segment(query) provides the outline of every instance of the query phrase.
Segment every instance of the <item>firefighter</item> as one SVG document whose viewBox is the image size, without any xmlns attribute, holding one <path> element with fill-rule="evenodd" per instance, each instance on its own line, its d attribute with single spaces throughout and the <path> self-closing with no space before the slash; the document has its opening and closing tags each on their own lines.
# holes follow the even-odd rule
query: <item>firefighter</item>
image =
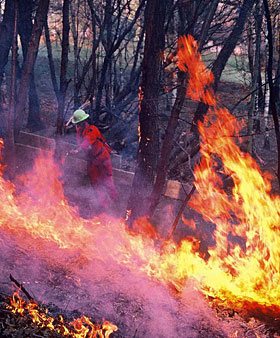
<svg viewBox="0 0 280 338">
<path fill-rule="evenodd" d="M 99 206 L 102 210 L 109 206 L 111 200 L 115 200 L 118 194 L 112 178 L 112 166 L 110 157 L 110 153 L 112 150 L 99 130 L 96 126 L 90 124 L 88 120 L 89 116 L 83 109 L 79 109 L 74 112 L 70 121 L 75 125 L 77 133 L 77 148 L 72 150 L 71 153 L 74 154 L 84 150 L 87 151 L 87 159 L 88 163 L 87 168 L 88 175 L 90 179 L 91 184 L 95 191 Z"/>
</svg>

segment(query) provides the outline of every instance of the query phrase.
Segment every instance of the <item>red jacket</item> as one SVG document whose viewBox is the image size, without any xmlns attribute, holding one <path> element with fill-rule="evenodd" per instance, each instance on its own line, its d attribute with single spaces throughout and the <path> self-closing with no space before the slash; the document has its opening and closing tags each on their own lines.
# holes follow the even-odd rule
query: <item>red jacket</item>
<svg viewBox="0 0 280 338">
<path fill-rule="evenodd" d="M 94 161 L 96 164 L 101 163 L 109 158 L 109 153 L 110 155 L 111 150 L 110 146 L 106 142 L 104 137 L 96 126 L 87 124 L 86 128 L 82 131 L 78 126 L 77 135 L 77 142 L 80 148 L 88 150 L 89 161 Z"/>
</svg>

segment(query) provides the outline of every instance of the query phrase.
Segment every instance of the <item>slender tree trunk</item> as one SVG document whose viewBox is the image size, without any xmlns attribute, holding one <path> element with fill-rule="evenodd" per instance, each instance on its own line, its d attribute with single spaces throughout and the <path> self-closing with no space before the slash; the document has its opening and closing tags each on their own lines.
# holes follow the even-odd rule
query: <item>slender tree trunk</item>
<svg viewBox="0 0 280 338">
<path fill-rule="evenodd" d="M 243 4 L 240 9 L 239 15 L 237 19 L 233 29 L 231 33 L 227 39 L 217 58 L 213 63 L 212 72 L 214 76 L 213 90 L 216 91 L 220 80 L 221 75 L 227 62 L 235 47 L 240 37 L 244 27 L 247 17 L 249 13 L 252 9 L 255 3 L 255 0 L 244 0 Z M 198 133 L 197 126 L 198 121 L 203 121 L 204 116 L 208 110 L 208 106 L 202 102 L 200 102 L 194 116 L 192 131 Z"/>
<path fill-rule="evenodd" d="M 247 150 L 251 155 L 252 153 L 252 144 L 253 122 L 253 113 L 256 93 L 253 91 L 255 90 L 254 83 L 254 51 L 254 40 L 253 27 L 252 20 L 248 20 L 248 27 L 247 31 L 248 37 L 248 61 L 251 78 L 251 90 L 252 92 L 250 105 L 248 111 L 247 133 L 248 135 L 246 141 Z"/>
<path fill-rule="evenodd" d="M 277 59 L 278 57 L 277 63 L 277 67 L 275 83 L 274 82 L 275 88 L 275 97 L 277 109 L 278 117 L 280 114 L 280 34 L 278 30 L 278 35 L 277 54 L 278 52 Z M 278 25 L 278 29 L 280 29 L 280 20 L 279 18 Z"/>
<path fill-rule="evenodd" d="M 198 45 L 198 50 L 200 53 L 206 41 L 207 35 L 211 24 L 217 8 L 219 3 L 219 0 L 212 0 L 211 3 L 211 5 L 207 16 L 205 22 L 204 20 L 203 25 L 200 33 Z"/>
<path fill-rule="evenodd" d="M 18 0 L 15 0 L 14 5 L 14 19 L 13 34 L 12 51 L 11 74 L 10 100 L 9 104 L 8 123 L 8 130 L 5 148 L 4 154 L 7 167 L 7 174 L 10 180 L 14 178 L 15 174 L 16 165 L 15 161 L 16 161 L 14 133 L 15 111 L 16 89 L 16 74 L 17 52 L 18 47 L 17 42 L 17 36 L 18 14 Z"/>
<path fill-rule="evenodd" d="M 172 148 L 174 144 L 173 140 L 178 123 L 178 119 L 185 99 L 186 87 L 185 89 L 186 81 L 186 74 L 180 72 L 178 76 L 180 84 L 178 89 L 175 102 L 172 108 L 171 115 L 169 119 L 162 146 L 158 165 L 158 169 L 155 183 L 151 194 L 150 201 L 149 215 L 153 214 L 158 203 L 160 199 L 166 180 L 167 172 L 169 165 L 169 159 Z"/>
<path fill-rule="evenodd" d="M 254 75 L 255 73 L 254 84 L 254 89 L 256 93 L 255 97 L 254 98 L 255 106 L 254 104 L 253 121 L 253 130 L 257 132 L 261 132 L 260 116 L 259 95 L 258 87 L 259 81 L 261 74 L 261 31 L 262 27 L 263 15 L 262 7 L 260 3 L 256 3 L 255 18 L 255 25 L 256 39 L 255 56 Z"/>
<path fill-rule="evenodd" d="M 89 89 L 86 96 L 87 99 L 91 99 L 90 100 L 92 104 L 93 99 L 95 96 L 97 85 L 97 67 L 96 52 L 98 44 L 97 42 L 96 25 L 95 11 L 93 3 L 93 0 L 87 0 L 88 4 L 89 5 L 91 14 L 92 30 L 93 37 L 92 42 L 92 57 L 91 61 L 92 77 L 90 82 Z"/>
<path fill-rule="evenodd" d="M 263 17 L 261 9 L 260 3 L 256 3 L 254 16 L 255 36 L 255 44 L 254 42 L 255 49 L 253 46 L 253 35 L 252 24 L 253 23 L 249 22 L 250 27 L 249 30 L 249 46 L 248 51 L 249 61 L 251 76 L 251 89 L 252 93 L 250 107 L 248 111 L 248 149 L 247 149 L 250 154 L 254 153 L 253 152 L 253 144 L 254 142 L 253 131 L 260 132 L 260 123 L 258 87 L 260 74 L 260 63 L 261 41 L 261 37 L 262 17 Z"/>
<path fill-rule="evenodd" d="M 253 152 L 253 144 L 254 142 L 253 131 L 260 132 L 260 120 L 259 93 L 258 88 L 260 75 L 261 71 L 260 67 L 261 37 L 261 31 L 263 14 L 262 13 L 260 3 L 256 3 L 254 16 L 255 36 L 255 51 L 253 45 L 253 32 L 251 28 L 250 30 L 249 41 L 251 46 L 250 46 L 248 55 L 250 56 L 249 59 L 250 69 L 252 81 L 251 89 L 252 93 L 250 107 L 248 111 L 248 151 L 251 155 Z"/>
<path fill-rule="evenodd" d="M 142 48 L 144 37 L 144 27 L 143 27 L 137 43 L 133 65 L 131 69 L 129 81 L 128 82 L 121 91 L 118 95 L 119 96 L 115 97 L 114 102 L 116 104 L 122 101 L 130 92 L 135 90 L 136 88 L 138 91 L 139 83 L 139 79 L 141 71 L 141 66 L 137 67 L 139 60 Z"/>
<path fill-rule="evenodd" d="M 105 20 L 106 42 L 106 50 L 109 50 L 112 45 L 112 37 L 113 39 L 112 32 L 113 24 L 112 19 L 113 15 L 113 5 L 111 0 L 107 0 L 108 5 L 105 10 L 107 12 L 105 15 Z M 114 54 L 110 52 L 108 60 L 108 70 L 106 73 L 104 86 L 105 84 L 105 89 L 106 107 L 108 107 L 111 111 L 111 101 L 112 79 L 112 64 L 114 56 Z"/>
<path fill-rule="evenodd" d="M 79 58 L 78 42 L 79 26 L 79 22 L 78 15 L 75 14 L 75 10 L 77 6 L 77 4 L 73 4 L 71 3 L 70 5 L 72 22 L 71 27 L 72 34 L 74 45 L 73 43 L 74 55 L 74 72 L 73 83 L 74 81 L 73 88 L 74 108 L 75 109 L 77 109 L 81 104 L 79 97 L 79 90 L 77 86 L 79 74 L 78 64 Z"/>
<path fill-rule="evenodd" d="M 270 104 L 271 112 L 273 117 L 276 139 L 277 143 L 278 159 L 278 168 L 277 173 L 279 186 L 280 188 L 280 137 L 279 122 L 277 112 L 275 97 L 275 90 L 273 82 L 273 78 L 272 74 L 273 70 L 273 37 L 271 21 L 269 5 L 267 0 L 263 0 L 265 9 L 265 15 L 267 23 L 267 27 L 268 35 L 267 35 L 269 46 L 269 53 L 267 71 L 269 85 L 270 91 Z"/>
<path fill-rule="evenodd" d="M 108 91 L 106 87 L 108 87 L 108 80 L 109 76 L 108 74 L 110 70 L 111 66 L 112 58 L 114 51 L 112 43 L 112 0 L 106 0 L 105 9 L 104 8 L 105 13 L 104 18 L 104 30 L 105 32 L 103 42 L 105 53 L 106 53 L 102 67 L 97 91 L 96 102 L 96 113 L 95 118 L 97 121 L 100 113 L 102 98 L 103 94 L 104 86 L 106 90 L 106 95 Z M 108 94 L 106 96 L 106 103 L 108 103 Z"/>
<path fill-rule="evenodd" d="M 23 123 L 27 122 L 27 117 L 24 113 L 26 102 L 29 86 L 33 71 L 35 62 L 37 56 L 40 39 L 42 32 L 43 27 L 45 23 L 48 11 L 49 0 L 40 0 L 34 21 L 32 32 L 28 45 L 28 49 L 25 61 L 23 67 L 21 79 L 18 94 L 16 106 L 16 117 L 15 136 L 17 136 Z"/>
<path fill-rule="evenodd" d="M 58 108 L 57 123 L 56 128 L 57 126 L 56 133 L 58 135 L 62 135 L 63 129 L 63 118 L 64 114 L 65 104 L 66 93 L 68 85 L 67 76 L 68 59 L 69 45 L 69 35 L 70 29 L 69 18 L 70 4 L 71 0 L 64 0 L 63 7 L 63 22 L 62 45 L 61 57 L 60 76 L 60 86 L 59 95 Z"/>
<path fill-rule="evenodd" d="M 265 97 L 263 87 L 262 73 L 260 70 L 259 74 L 258 83 L 258 99 L 259 113 L 263 115 L 265 103 Z"/>
<path fill-rule="evenodd" d="M 63 128 L 64 115 L 66 94 L 69 82 L 67 80 L 68 55 L 69 51 L 69 39 L 70 25 L 69 21 L 70 5 L 71 0 L 64 0 L 63 7 L 63 20 L 62 45 L 61 55 L 60 76 L 60 84 L 58 104 L 58 109 L 56 127 L 56 135 L 55 137 L 56 143 L 54 155 L 54 159 L 59 163 L 61 163 L 63 152 L 62 140 Z"/>
<path fill-rule="evenodd" d="M 52 47 L 49 33 L 49 29 L 47 20 L 46 19 L 45 28 L 45 38 L 47 49 L 49 65 L 51 78 L 54 91 L 58 103 L 59 97 L 59 92 L 58 85 L 56 77 L 55 67 L 53 58 Z"/>
</svg>

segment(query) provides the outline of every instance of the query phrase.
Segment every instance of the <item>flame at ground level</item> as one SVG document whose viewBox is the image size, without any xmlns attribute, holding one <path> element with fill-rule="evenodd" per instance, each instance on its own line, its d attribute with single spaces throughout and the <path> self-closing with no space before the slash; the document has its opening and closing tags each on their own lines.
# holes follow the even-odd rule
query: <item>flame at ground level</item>
<svg viewBox="0 0 280 338">
<path fill-rule="evenodd" d="M 269 178 L 261 173 L 255 161 L 247 154 L 242 153 L 232 136 L 238 134 L 241 126 L 225 109 L 220 109 L 211 90 L 203 89 L 210 86 L 213 80 L 213 76 L 202 63 L 193 39 L 189 37 L 180 39 L 178 53 L 180 68 L 190 72 L 190 87 L 187 94 L 196 100 L 201 100 L 212 106 L 211 113 L 207 121 L 199 126 L 202 140 L 202 161 L 195 171 L 197 194 L 191 199 L 191 206 L 216 225 L 215 234 L 216 246 L 209 250 L 210 258 L 206 261 L 194 248 L 192 241 L 183 238 L 179 245 L 171 241 L 166 242 L 162 249 L 158 250 L 151 232 L 134 233 L 126 229 L 124 221 L 105 215 L 88 220 L 81 218 L 76 209 L 70 206 L 64 196 L 62 184 L 59 179 L 59 170 L 53 162 L 52 156 L 40 156 L 35 162 L 33 171 L 22 178 L 22 188 L 18 192 L 13 184 L 0 177 L 0 225 L 3 231 L 11 232 L 21 246 L 35 249 L 39 255 L 49 261 L 54 260 L 69 264 L 73 270 L 78 263 L 80 267 L 92 261 L 98 261 L 113 270 L 114 264 L 125 266 L 136 274 L 147 275 L 168 285 L 173 284 L 178 290 L 182 290 L 187 280 L 194 280 L 197 288 L 201 289 L 203 293 L 236 308 L 257 304 L 273 308 L 276 313 L 280 306 L 279 259 L 280 255 L 279 230 L 279 196 L 271 196 Z M 223 185 L 217 166 L 223 174 L 231 177 L 234 183 L 231 196 L 222 189 Z M 228 240 L 230 234 L 238 238 L 243 238 L 243 244 L 234 244 Z M 149 229 L 149 224 L 145 218 L 137 221 L 143 225 L 142 229 Z M 69 262 L 68 257 L 73 257 Z"/>
<path fill-rule="evenodd" d="M 98 324 L 94 324 L 88 317 L 84 316 L 80 318 L 73 320 L 70 325 L 66 325 L 62 316 L 58 318 L 51 317 L 48 313 L 47 309 L 43 309 L 38 306 L 33 300 L 27 303 L 22 299 L 18 291 L 14 292 L 13 296 L 10 300 L 10 305 L 7 304 L 7 308 L 14 314 L 19 314 L 22 316 L 29 315 L 34 323 L 41 328 L 47 328 L 52 331 L 54 331 L 64 336 L 76 338 L 109 338 L 112 332 L 117 331 L 117 326 L 105 320 L 102 325 Z"/>
</svg>

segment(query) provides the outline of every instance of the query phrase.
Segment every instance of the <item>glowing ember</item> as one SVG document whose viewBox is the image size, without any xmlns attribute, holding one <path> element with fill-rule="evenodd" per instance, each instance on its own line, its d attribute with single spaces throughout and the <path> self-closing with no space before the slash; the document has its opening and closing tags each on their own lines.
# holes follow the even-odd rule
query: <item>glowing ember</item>
<svg viewBox="0 0 280 338">
<path fill-rule="evenodd" d="M 64 336 L 76 338 L 109 338 L 112 333 L 118 330 L 117 326 L 105 320 L 102 325 L 98 324 L 93 324 L 89 318 L 85 316 L 81 318 L 75 319 L 70 325 L 66 325 L 62 316 L 59 316 L 59 319 L 56 319 L 48 315 L 48 311 L 40 308 L 35 302 L 31 302 L 27 303 L 21 298 L 19 292 L 15 292 L 13 296 L 10 300 L 11 305 L 7 305 L 7 308 L 15 314 L 20 314 L 21 316 L 28 315 L 31 317 L 33 323 L 42 328 L 45 327 L 49 328 L 51 330 L 61 334 Z"/>
</svg>

